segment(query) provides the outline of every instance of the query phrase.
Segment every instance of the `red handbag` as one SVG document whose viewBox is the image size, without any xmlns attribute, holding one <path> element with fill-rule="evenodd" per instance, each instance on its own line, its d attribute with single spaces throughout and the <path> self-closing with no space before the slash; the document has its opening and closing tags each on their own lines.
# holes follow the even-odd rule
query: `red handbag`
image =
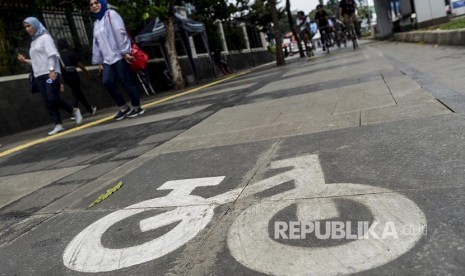
<svg viewBox="0 0 465 276">
<path fill-rule="evenodd" d="M 130 64 L 130 69 L 135 73 L 145 69 L 148 61 L 149 59 L 148 55 L 138 47 L 136 43 L 132 43 L 131 56 L 132 56 L 136 59 Z"/>
<path fill-rule="evenodd" d="M 128 37 L 131 42 L 131 55 L 135 58 L 133 62 L 130 65 L 130 70 L 135 73 L 145 69 L 149 58 L 147 54 L 142 50 L 138 47 L 138 46 L 133 40 L 126 28 L 126 33 Z M 108 11 L 109 21 L 111 26 L 111 22 L 110 11 Z"/>
</svg>

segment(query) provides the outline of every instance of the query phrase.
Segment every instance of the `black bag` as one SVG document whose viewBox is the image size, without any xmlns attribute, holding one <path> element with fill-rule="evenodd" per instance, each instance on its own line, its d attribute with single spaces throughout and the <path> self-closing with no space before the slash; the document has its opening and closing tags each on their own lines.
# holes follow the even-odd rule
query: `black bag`
<svg viewBox="0 0 465 276">
<path fill-rule="evenodd" d="M 35 78 L 33 73 L 30 73 L 29 76 L 29 92 L 33 94 L 38 93 L 40 92 L 38 87 L 35 81 Z"/>
</svg>

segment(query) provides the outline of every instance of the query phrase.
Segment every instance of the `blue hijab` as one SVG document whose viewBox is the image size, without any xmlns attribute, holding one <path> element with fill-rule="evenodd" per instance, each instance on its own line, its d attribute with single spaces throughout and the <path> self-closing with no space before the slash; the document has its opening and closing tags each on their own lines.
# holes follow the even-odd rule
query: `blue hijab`
<svg viewBox="0 0 465 276">
<path fill-rule="evenodd" d="M 32 37 L 32 40 L 34 40 L 40 36 L 44 34 L 49 34 L 49 33 L 45 27 L 43 25 L 37 18 L 33 17 L 27 17 L 23 22 L 23 24 L 26 23 L 30 24 L 36 32 L 35 33 Z"/>
<path fill-rule="evenodd" d="M 95 15 L 98 20 L 100 20 L 104 17 L 105 13 L 108 9 L 107 2 L 106 4 L 106 0 L 99 0 L 99 1 L 101 5 L 101 10 L 96 14 Z"/>
</svg>

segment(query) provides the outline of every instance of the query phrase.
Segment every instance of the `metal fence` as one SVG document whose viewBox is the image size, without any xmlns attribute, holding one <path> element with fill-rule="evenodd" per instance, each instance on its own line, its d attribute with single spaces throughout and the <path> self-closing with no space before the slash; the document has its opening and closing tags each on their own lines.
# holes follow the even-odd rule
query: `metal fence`
<svg viewBox="0 0 465 276">
<path fill-rule="evenodd" d="M 90 59 L 92 33 L 92 20 L 88 11 L 81 11 L 52 6 L 48 7 L 36 7 L 29 1 L 16 0 L 18 1 L 0 1 L 0 76 L 5 76 L 29 72 L 30 68 L 19 63 L 16 58 L 19 53 L 28 56 L 31 39 L 25 32 L 23 27 L 22 22 L 26 17 L 33 16 L 37 17 L 46 27 L 56 42 L 59 39 L 66 39 L 71 46 L 79 53 L 83 62 L 88 63 Z"/>
<path fill-rule="evenodd" d="M 252 49 L 265 47 L 264 46 L 261 39 L 260 34 L 258 30 L 255 26 L 247 26 L 246 28 L 249 41 L 251 50 Z"/>
<path fill-rule="evenodd" d="M 44 11 L 43 14 L 44 20 L 49 32 L 55 40 L 66 39 L 72 47 L 76 46 L 74 41 L 75 39 L 72 34 L 69 22 L 64 11 L 52 12 Z M 84 19 L 82 15 L 77 13 L 73 13 L 72 17 L 77 30 L 78 38 L 82 46 L 86 47 L 90 46 L 89 40 L 86 29 L 84 22 Z"/>
</svg>

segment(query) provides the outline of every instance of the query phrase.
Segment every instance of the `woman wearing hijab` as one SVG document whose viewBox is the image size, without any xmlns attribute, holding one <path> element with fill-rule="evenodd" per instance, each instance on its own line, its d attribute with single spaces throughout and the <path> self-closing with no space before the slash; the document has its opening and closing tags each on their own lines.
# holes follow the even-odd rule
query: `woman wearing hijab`
<svg viewBox="0 0 465 276">
<path fill-rule="evenodd" d="M 36 84 L 44 101 L 50 115 L 53 118 L 55 125 L 54 129 L 47 134 L 53 135 L 65 130 L 63 126 L 59 110 L 59 108 L 74 115 L 77 124 L 82 123 L 82 116 L 79 108 L 74 108 L 65 101 L 60 98 L 61 74 L 58 51 L 50 34 L 37 18 L 33 17 L 28 17 L 23 22 L 25 30 L 32 38 L 31 48 L 29 52 L 31 60 L 27 59 L 20 53 L 17 57 L 19 61 L 32 66 Z"/>
<path fill-rule="evenodd" d="M 124 23 L 121 17 L 116 11 L 108 9 L 106 0 L 89 0 L 91 12 L 95 14 L 96 19 L 94 23 L 93 36 L 92 64 L 99 64 L 99 71 L 102 75 L 102 82 L 118 106 L 120 111 L 114 117 L 115 120 L 120 120 L 126 117 L 132 118 L 143 114 L 144 110 L 140 106 L 140 100 L 138 92 L 128 65 L 134 61 L 134 57 L 130 55 L 131 51 L 131 42 L 127 35 Z M 122 85 L 126 90 L 131 101 L 132 110 L 127 104 L 120 92 L 116 86 L 116 77 L 118 77 Z"/>
</svg>

